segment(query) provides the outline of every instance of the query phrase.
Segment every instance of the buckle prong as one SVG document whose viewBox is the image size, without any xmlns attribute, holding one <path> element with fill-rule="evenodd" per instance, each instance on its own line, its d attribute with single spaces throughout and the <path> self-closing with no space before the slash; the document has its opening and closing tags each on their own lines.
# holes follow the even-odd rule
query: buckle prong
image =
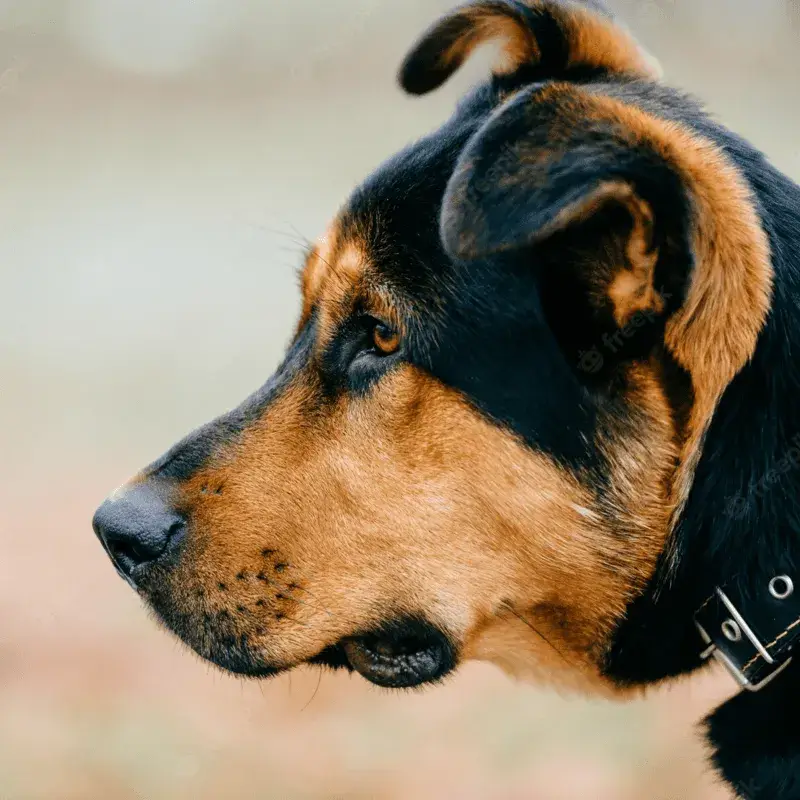
<svg viewBox="0 0 800 800">
<path fill-rule="evenodd" d="M 774 664 L 774 660 L 751 629 L 740 613 L 724 592 L 717 586 L 716 593 L 733 618 L 750 641 L 765 661 L 770 665 Z"/>
<path fill-rule="evenodd" d="M 792 658 L 787 659 L 757 684 L 752 683 L 742 669 L 722 650 L 716 645 L 709 634 L 696 619 L 696 626 L 704 642 L 707 646 L 700 655 L 703 660 L 713 657 L 724 666 L 740 687 L 748 691 L 755 692 L 761 690 L 785 670 L 791 662 Z M 775 665 L 775 660 L 769 653 L 729 598 L 721 589 L 717 587 L 716 594 L 741 630 L 767 664 Z"/>
</svg>

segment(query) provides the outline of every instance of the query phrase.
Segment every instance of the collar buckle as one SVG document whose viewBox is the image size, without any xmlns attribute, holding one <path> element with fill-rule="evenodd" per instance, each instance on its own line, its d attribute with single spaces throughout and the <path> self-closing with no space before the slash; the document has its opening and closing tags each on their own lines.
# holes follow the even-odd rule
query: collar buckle
<svg viewBox="0 0 800 800">
<path fill-rule="evenodd" d="M 705 660 L 713 657 L 722 664 L 741 688 L 753 692 L 761 690 L 782 673 L 791 663 L 793 646 L 800 636 L 800 611 L 795 603 L 788 602 L 794 591 L 794 584 L 788 575 L 780 575 L 770 581 L 768 591 L 746 602 L 743 595 L 735 604 L 727 592 L 718 586 L 714 594 L 696 612 L 694 621 L 705 647 L 700 656 Z"/>
</svg>

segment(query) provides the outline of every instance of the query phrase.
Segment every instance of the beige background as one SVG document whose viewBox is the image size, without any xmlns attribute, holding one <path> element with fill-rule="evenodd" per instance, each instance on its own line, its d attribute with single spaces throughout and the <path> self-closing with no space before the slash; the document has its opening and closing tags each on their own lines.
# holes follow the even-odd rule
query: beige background
<svg viewBox="0 0 800 800">
<path fill-rule="evenodd" d="M 269 375 L 291 330 L 298 303 L 294 279 L 304 236 L 313 238 L 356 182 L 392 151 L 443 120 L 458 93 L 486 68 L 479 59 L 443 91 L 422 100 L 403 97 L 393 75 L 406 46 L 449 2 L 433 0 L 0 0 L 0 799 L 104 800 L 201 798 L 518 798 L 545 800 L 719 800 L 727 796 L 705 772 L 693 725 L 730 688 L 726 678 L 701 677 L 624 706 L 562 698 L 510 681 L 491 667 L 469 666 L 442 688 L 402 695 L 378 691 L 357 678 L 303 670 L 267 683 L 247 683 L 216 673 L 157 628 L 96 546 L 89 522 L 94 507 L 108 491 L 194 426 L 237 402 Z M 800 9 L 794 0 L 621 0 L 613 5 L 662 62 L 668 80 L 698 92 L 726 122 L 764 148 L 781 168 L 800 177 L 798 87 Z"/>
</svg>

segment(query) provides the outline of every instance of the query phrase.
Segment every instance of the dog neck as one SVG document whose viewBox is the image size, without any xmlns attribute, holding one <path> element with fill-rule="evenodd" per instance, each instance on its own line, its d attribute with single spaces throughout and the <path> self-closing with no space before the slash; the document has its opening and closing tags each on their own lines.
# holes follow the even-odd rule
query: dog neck
<svg viewBox="0 0 800 800">
<path fill-rule="evenodd" d="M 757 154 L 741 164 L 760 204 L 759 211 L 772 248 L 775 277 L 773 307 L 751 362 L 734 378 L 722 397 L 708 432 L 687 504 L 673 534 L 670 552 L 678 554 L 674 564 L 665 557 L 645 594 L 632 604 L 608 657 L 607 672 L 618 680 L 638 684 L 655 682 L 699 668 L 705 644 L 694 622 L 699 608 L 721 588 L 737 598 L 760 598 L 775 576 L 789 574 L 796 586 L 793 606 L 800 610 L 800 387 L 800 306 L 800 232 L 795 209 L 800 208 L 800 189 Z M 707 729 L 719 770 L 744 798 L 782 800 L 800 798 L 800 658 L 795 661 L 758 693 L 743 692 L 710 716 Z"/>
<path fill-rule="evenodd" d="M 762 672 L 773 679 L 757 692 L 743 691 L 715 712 L 707 722 L 707 733 L 718 769 L 743 798 L 781 800 L 800 797 L 800 732 L 798 728 L 800 661 L 786 662 L 797 639 L 797 621 L 800 617 L 800 462 L 800 405 L 797 401 L 800 370 L 792 358 L 800 339 L 800 318 L 794 302 L 799 286 L 797 261 L 782 260 L 783 252 L 797 259 L 797 233 L 775 227 L 773 247 L 776 255 L 776 281 L 773 311 L 752 363 L 739 375 L 724 396 L 708 438 L 690 503 L 676 533 L 683 556 L 673 587 L 694 605 L 699 587 L 711 597 L 732 596 L 746 620 L 754 621 L 762 647 L 786 644 L 773 670 Z M 791 596 L 777 603 L 768 588 L 776 577 L 785 575 L 797 584 Z M 738 665 L 765 661 L 756 656 Z M 689 618 L 690 624 L 701 616 L 696 610 Z"/>
</svg>

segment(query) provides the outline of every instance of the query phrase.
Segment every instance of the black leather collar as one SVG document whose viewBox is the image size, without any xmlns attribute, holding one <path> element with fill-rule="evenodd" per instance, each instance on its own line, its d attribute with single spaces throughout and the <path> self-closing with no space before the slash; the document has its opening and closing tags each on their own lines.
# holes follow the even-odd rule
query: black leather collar
<svg viewBox="0 0 800 800">
<path fill-rule="evenodd" d="M 736 581 L 718 588 L 695 612 L 695 623 L 705 645 L 702 658 L 716 657 L 723 664 L 741 687 L 750 691 L 758 691 L 778 676 L 791 662 L 795 646 L 800 638 L 800 577 L 793 576 L 788 572 L 779 572 L 770 580 L 750 591 L 744 591 Z"/>
</svg>

